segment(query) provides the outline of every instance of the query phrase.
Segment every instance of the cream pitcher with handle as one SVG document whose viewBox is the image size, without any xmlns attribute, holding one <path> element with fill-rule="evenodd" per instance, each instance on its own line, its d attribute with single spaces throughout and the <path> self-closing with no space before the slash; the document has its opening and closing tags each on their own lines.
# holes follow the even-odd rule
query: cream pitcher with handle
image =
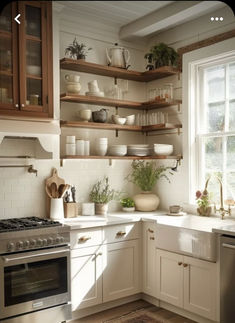
<svg viewBox="0 0 235 323">
<path fill-rule="evenodd" d="M 128 50 L 123 47 L 118 46 L 118 45 L 116 42 L 114 47 L 106 48 L 106 53 L 108 61 L 108 65 L 111 66 L 116 67 L 123 68 L 127 69 L 130 65 L 127 65 L 130 59 L 130 54 Z"/>
</svg>

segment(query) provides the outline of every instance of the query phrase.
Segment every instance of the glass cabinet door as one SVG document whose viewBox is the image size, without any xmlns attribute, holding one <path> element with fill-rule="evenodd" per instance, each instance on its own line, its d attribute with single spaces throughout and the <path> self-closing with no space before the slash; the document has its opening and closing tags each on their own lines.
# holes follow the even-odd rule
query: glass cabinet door
<svg viewBox="0 0 235 323">
<path fill-rule="evenodd" d="M 10 110 L 19 108 L 18 81 L 18 67 L 17 62 L 15 58 L 17 54 L 17 28 L 16 23 L 13 18 L 16 16 L 16 1 L 6 5 L 2 11 L 0 15 L 0 110 Z"/>
<path fill-rule="evenodd" d="M 47 4 L 44 2 L 38 2 L 34 1 L 30 2 L 19 1 L 19 12 L 22 14 L 21 19 L 22 23 L 19 28 L 20 32 L 19 33 L 20 55 L 19 57 L 21 69 L 20 74 L 20 97 L 21 105 L 20 109 L 24 111 L 30 111 L 35 112 L 35 115 L 40 114 L 38 115 L 48 114 L 48 58 L 47 45 L 48 41 L 47 36 L 47 21 L 46 17 L 47 13 Z"/>
</svg>

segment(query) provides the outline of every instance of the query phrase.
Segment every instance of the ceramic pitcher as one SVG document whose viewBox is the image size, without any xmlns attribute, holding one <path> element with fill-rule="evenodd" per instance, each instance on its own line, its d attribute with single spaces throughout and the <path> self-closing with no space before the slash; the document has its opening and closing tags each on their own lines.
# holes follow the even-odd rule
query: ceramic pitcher
<svg viewBox="0 0 235 323">
<path fill-rule="evenodd" d="M 108 48 L 106 48 L 106 53 L 109 65 L 112 66 L 122 68 L 127 68 L 127 65 L 130 59 L 130 54 L 128 50 L 123 47 L 118 46 L 117 42 L 114 47 Z"/>
</svg>

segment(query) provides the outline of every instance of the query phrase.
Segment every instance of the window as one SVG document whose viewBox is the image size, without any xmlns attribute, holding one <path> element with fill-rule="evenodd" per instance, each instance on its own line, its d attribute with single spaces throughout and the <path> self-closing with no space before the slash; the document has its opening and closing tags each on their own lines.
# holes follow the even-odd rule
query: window
<svg viewBox="0 0 235 323">
<path fill-rule="evenodd" d="M 196 171 L 197 177 L 197 188 L 204 188 L 206 180 L 210 175 L 215 175 L 222 179 L 224 191 L 224 199 L 230 199 L 235 200 L 235 58 L 231 58 L 223 61 L 222 60 L 198 66 L 196 110 L 197 115 L 195 131 L 196 137 L 196 155 L 195 165 L 199 166 Z M 219 185 L 214 176 L 211 177 L 208 189 L 212 194 L 212 201 L 218 203 L 220 194 Z"/>
</svg>

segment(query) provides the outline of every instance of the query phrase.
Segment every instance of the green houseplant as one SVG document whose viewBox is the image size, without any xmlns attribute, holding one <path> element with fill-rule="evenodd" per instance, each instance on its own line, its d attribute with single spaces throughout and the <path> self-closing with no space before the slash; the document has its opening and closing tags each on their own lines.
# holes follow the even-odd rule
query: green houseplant
<svg viewBox="0 0 235 323">
<path fill-rule="evenodd" d="M 152 211 L 156 210 L 158 206 L 160 201 L 158 196 L 151 192 L 154 187 L 159 179 L 163 177 L 170 181 L 166 173 L 169 167 L 164 167 L 162 166 L 158 167 L 155 162 L 151 161 L 152 162 L 138 161 L 132 161 L 132 169 L 131 173 L 127 176 L 127 180 L 133 183 L 139 187 L 142 191 L 142 193 L 135 195 L 133 199 L 135 203 L 136 210 L 143 211 Z"/>
<path fill-rule="evenodd" d="M 179 56 L 177 52 L 171 47 L 164 43 L 158 43 L 150 48 L 150 52 L 145 54 L 145 59 L 147 59 L 149 64 L 154 63 L 155 68 L 158 68 L 164 66 L 172 66 L 176 67 L 177 65 Z M 146 68 L 150 68 L 148 64 Z"/>
<path fill-rule="evenodd" d="M 121 203 L 123 211 L 128 212 L 133 212 L 135 209 L 135 204 L 133 199 L 128 197 L 121 199 L 120 203 Z"/>
<path fill-rule="evenodd" d="M 198 205 L 197 212 L 199 215 L 204 216 L 210 216 L 212 211 L 210 197 L 210 195 L 207 189 L 210 178 L 211 177 L 209 177 L 206 182 L 204 190 L 200 191 L 201 190 L 196 191 L 196 200 Z"/>
<path fill-rule="evenodd" d="M 90 197 L 91 201 L 95 203 L 95 213 L 99 215 L 106 215 L 108 210 L 108 203 L 113 200 L 117 200 L 120 198 L 121 192 L 111 189 L 109 182 L 109 178 L 108 177 L 104 177 L 103 179 L 99 181 L 95 184 L 94 185 L 90 193 Z"/>
<path fill-rule="evenodd" d="M 75 38 L 72 44 L 69 45 L 65 50 L 65 55 L 69 54 L 70 58 L 77 59 L 85 59 L 89 50 L 93 49 L 91 48 L 86 49 L 87 46 L 83 43 L 78 43 L 75 36 Z"/>
</svg>

